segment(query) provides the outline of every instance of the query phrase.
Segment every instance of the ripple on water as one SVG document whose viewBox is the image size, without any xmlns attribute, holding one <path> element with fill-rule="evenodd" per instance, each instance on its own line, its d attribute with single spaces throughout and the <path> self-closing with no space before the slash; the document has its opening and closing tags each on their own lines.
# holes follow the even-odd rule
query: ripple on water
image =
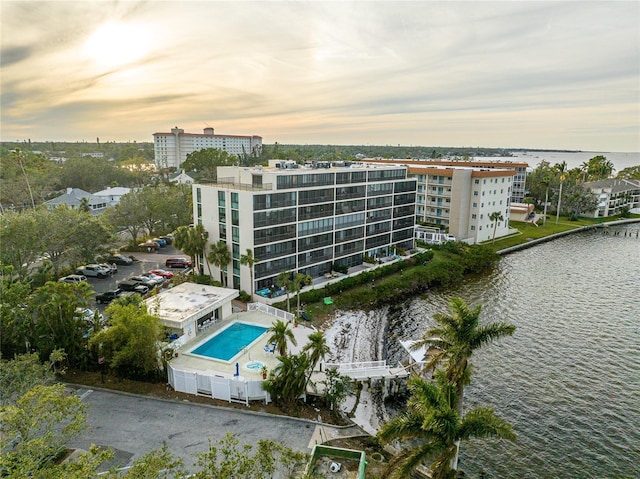
<svg viewBox="0 0 640 479">
<path fill-rule="evenodd" d="M 481 471 L 494 478 L 569 478 L 640 477 L 640 303 L 640 240 L 633 237 L 605 236 L 599 230 L 570 236 L 504 257 L 496 271 L 485 276 L 467 279 L 459 286 L 446 291 L 432 291 L 408 305 L 403 320 L 391 326 L 399 338 L 417 338 L 430 324 L 434 312 L 446 312 L 449 298 L 458 295 L 470 303 L 483 305 L 482 321 L 509 321 L 518 327 L 515 335 L 491 345 L 473 356 L 475 371 L 473 383 L 465 393 L 466 407 L 481 405 L 494 407 L 498 415 L 510 421 L 518 435 L 518 442 L 487 441 L 464 443 L 461 452 L 462 468 L 475 477 Z M 398 347 L 389 347 L 388 351 L 400 354 Z M 632 224 L 627 227 L 634 232 L 640 225 Z"/>
</svg>

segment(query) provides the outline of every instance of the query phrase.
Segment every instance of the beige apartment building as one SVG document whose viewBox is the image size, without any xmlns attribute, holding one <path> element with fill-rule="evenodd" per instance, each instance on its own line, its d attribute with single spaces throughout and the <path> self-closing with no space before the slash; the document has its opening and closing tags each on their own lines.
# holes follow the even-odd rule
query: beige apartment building
<svg viewBox="0 0 640 479">
<path fill-rule="evenodd" d="M 155 163 L 157 168 L 178 168 L 185 161 L 188 154 L 207 148 L 215 148 L 240 157 L 244 155 L 259 155 L 262 150 L 262 137 L 254 135 L 220 135 L 214 133 L 214 128 L 206 127 L 201 134 L 195 133 L 186 133 L 176 126 L 169 132 L 159 132 L 153 134 L 154 142 Z"/>
</svg>

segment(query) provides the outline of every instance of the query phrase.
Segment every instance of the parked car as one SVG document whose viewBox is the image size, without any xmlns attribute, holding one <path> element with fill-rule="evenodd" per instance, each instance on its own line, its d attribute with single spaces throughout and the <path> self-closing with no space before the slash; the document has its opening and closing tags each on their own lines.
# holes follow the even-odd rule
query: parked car
<svg viewBox="0 0 640 479">
<path fill-rule="evenodd" d="M 158 238 L 165 240 L 165 241 L 167 245 L 171 245 L 173 242 L 173 235 L 169 234 L 167 235 L 161 236 Z"/>
<path fill-rule="evenodd" d="M 162 276 L 157 275 L 153 273 L 142 273 L 140 276 L 143 278 L 147 278 L 148 280 L 153 282 L 158 286 L 160 286 L 164 284 L 168 279 Z"/>
<path fill-rule="evenodd" d="M 104 268 L 110 272 L 108 273 L 112 275 L 118 272 L 118 268 L 116 264 L 114 263 L 100 263 L 99 266 L 103 266 Z"/>
<path fill-rule="evenodd" d="M 158 285 L 155 281 L 153 281 L 150 279 L 143 276 L 132 276 L 128 278 L 128 281 L 132 281 L 141 284 L 145 285 L 149 290 L 153 289 L 154 287 Z"/>
<path fill-rule="evenodd" d="M 174 274 L 170 271 L 161 269 L 154 269 L 147 272 L 150 273 L 169 279 L 173 278 Z"/>
<path fill-rule="evenodd" d="M 87 280 L 86 276 L 78 274 L 73 274 L 61 278 L 57 281 L 72 284 L 78 284 L 82 282 L 86 282 Z"/>
<path fill-rule="evenodd" d="M 160 247 L 159 243 L 155 241 L 151 240 L 138 244 L 139 247 L 147 249 L 148 252 L 157 251 Z"/>
<path fill-rule="evenodd" d="M 143 284 L 135 281 L 126 280 L 117 284 L 118 289 L 120 289 L 124 291 L 128 291 L 137 293 L 143 295 L 147 294 L 149 292 L 149 288 Z"/>
<path fill-rule="evenodd" d="M 130 258 L 120 254 L 114 254 L 116 255 L 111 255 L 105 258 L 105 261 L 109 263 L 113 263 L 117 265 L 131 265 L 134 261 Z"/>
<path fill-rule="evenodd" d="M 133 293 L 125 291 L 121 289 L 112 290 L 97 294 L 95 299 L 98 304 L 102 304 L 109 303 L 114 300 L 128 295 Z"/>
<path fill-rule="evenodd" d="M 167 243 L 164 239 L 160 238 L 153 238 L 152 241 L 157 242 L 161 248 L 166 246 L 167 244 Z"/>
<path fill-rule="evenodd" d="M 110 267 L 105 267 L 101 265 L 95 264 L 91 264 L 78 267 L 75 272 L 78 275 L 83 275 L 89 277 L 96 277 L 102 279 L 108 277 L 111 273 Z"/>
<path fill-rule="evenodd" d="M 190 268 L 192 265 L 191 261 L 185 258 L 179 257 L 175 258 L 168 258 L 165 262 L 165 266 L 168 268 Z"/>
<path fill-rule="evenodd" d="M 103 324 L 104 319 L 103 315 L 99 312 L 97 312 L 97 318 L 96 315 L 96 311 L 89 308 L 77 308 L 75 311 L 75 315 L 85 321 L 93 325 L 94 321 L 97 319 L 99 324 Z"/>
</svg>

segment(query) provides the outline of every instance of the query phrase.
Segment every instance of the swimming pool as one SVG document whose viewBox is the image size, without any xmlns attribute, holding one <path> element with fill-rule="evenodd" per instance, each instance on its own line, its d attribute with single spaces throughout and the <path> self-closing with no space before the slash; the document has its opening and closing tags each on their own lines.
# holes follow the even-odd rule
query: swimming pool
<svg viewBox="0 0 640 479">
<path fill-rule="evenodd" d="M 251 344 L 266 332 L 269 328 L 253 324 L 238 322 L 234 322 L 201 345 L 190 351 L 190 353 L 224 361 L 229 361 L 235 357 L 240 351 Z"/>
</svg>

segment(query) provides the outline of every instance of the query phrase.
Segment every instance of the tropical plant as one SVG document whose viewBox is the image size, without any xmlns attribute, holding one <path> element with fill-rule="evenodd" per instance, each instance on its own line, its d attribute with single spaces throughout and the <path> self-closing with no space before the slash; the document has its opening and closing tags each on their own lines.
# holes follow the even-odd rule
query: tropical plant
<svg viewBox="0 0 640 479">
<path fill-rule="evenodd" d="M 547 176 L 543 177 L 543 178 L 540 183 L 545 189 L 545 199 L 544 203 L 543 222 L 543 226 L 547 225 L 546 224 L 547 215 L 548 199 L 548 195 L 550 183 L 550 178 Z"/>
<path fill-rule="evenodd" d="M 240 255 L 240 261 L 241 265 L 245 265 L 248 266 L 250 274 L 250 280 L 251 286 L 250 291 L 251 297 L 251 301 L 253 301 L 254 290 L 253 271 L 253 267 L 256 261 L 254 257 L 251 249 L 247 249 L 245 254 Z"/>
<path fill-rule="evenodd" d="M 557 209 L 556 216 L 556 223 L 557 225 L 560 213 L 562 194 L 563 185 L 567 178 L 567 165 L 565 161 L 555 165 L 555 169 L 559 175 L 560 185 L 559 189 Z"/>
<path fill-rule="evenodd" d="M 300 273 L 296 273 L 293 279 L 290 284 L 291 288 L 292 288 L 292 292 L 296 294 L 297 306 L 297 315 L 301 314 L 300 313 L 300 303 L 301 301 L 300 296 L 300 292 L 303 286 L 310 285 L 312 284 L 312 276 Z"/>
<path fill-rule="evenodd" d="M 221 240 L 216 243 L 211 245 L 209 253 L 207 257 L 207 261 L 220 269 L 224 287 L 227 287 L 227 267 L 232 258 L 228 246 L 224 241 Z"/>
<path fill-rule="evenodd" d="M 270 335 L 268 339 L 268 343 L 275 343 L 275 349 L 280 356 L 287 356 L 287 352 L 288 348 L 287 343 L 289 340 L 293 345 L 297 345 L 295 337 L 293 333 L 289 327 L 291 323 L 280 320 L 276 320 L 267 331 Z"/>
<path fill-rule="evenodd" d="M 489 218 L 494 224 L 493 239 L 493 243 L 495 243 L 495 239 L 498 222 L 505 220 L 501 212 L 497 211 L 496 212 L 492 212 L 489 216 Z"/>
<path fill-rule="evenodd" d="M 173 245 L 188 255 L 189 255 L 198 272 L 202 275 L 203 273 L 200 259 L 204 252 L 209 235 L 202 224 L 198 224 L 192 227 L 186 226 L 181 226 L 175 231 Z"/>
<path fill-rule="evenodd" d="M 279 364 L 271 372 L 268 379 L 263 382 L 263 388 L 272 395 L 274 401 L 287 407 L 294 406 L 299 397 L 306 393 L 309 380 L 307 372 L 312 367 L 308 353 L 302 352 L 298 354 L 279 357 Z"/>
<path fill-rule="evenodd" d="M 398 478 L 410 477 L 412 472 L 420 465 L 429 464 L 430 477 L 434 479 L 455 479 L 457 472 L 456 456 L 459 442 L 475 438 L 500 438 L 514 441 L 516 437 L 512 430 L 511 424 L 495 415 L 492 409 L 480 407 L 471 409 L 463 417 L 456 406 L 459 402 L 456 385 L 448 381 L 445 371 L 437 371 L 435 375 L 436 382 L 428 382 L 420 378 L 410 378 L 409 385 L 411 396 L 407 405 L 407 411 L 383 424 L 378 433 L 378 437 L 382 442 L 400 441 L 404 448 L 390 462 L 383 477 Z"/>
<path fill-rule="evenodd" d="M 287 271 L 283 271 L 278 274 L 276 279 L 276 283 L 280 288 L 284 288 L 286 293 L 287 305 L 287 311 L 290 312 L 290 293 L 293 286 L 291 278 L 291 272 Z"/>
<path fill-rule="evenodd" d="M 479 318 L 482 307 L 479 305 L 472 309 L 460 298 L 451 298 L 449 305 L 450 315 L 435 313 L 432 318 L 438 323 L 436 327 L 428 329 L 423 335 L 413 346 L 414 350 L 424 347 L 430 356 L 424 366 L 425 370 L 434 369 L 440 365 L 444 367 L 448 380 L 456 386 L 457 407 L 458 415 L 462 417 L 464 393 L 464 386 L 470 383 L 472 368 L 470 360 L 474 351 L 484 345 L 504 336 L 511 335 L 515 332 L 515 326 L 509 323 L 501 322 L 480 326 Z"/>
<path fill-rule="evenodd" d="M 322 331 L 315 331 L 308 336 L 309 342 L 304 346 L 302 350 L 309 353 L 310 360 L 312 365 L 312 370 L 314 369 L 320 360 L 324 360 L 327 354 L 331 352 L 330 348 Z"/>
<path fill-rule="evenodd" d="M 330 368 L 325 371 L 325 377 L 320 383 L 323 387 L 322 392 L 325 402 L 329 405 L 330 409 L 334 414 L 338 412 L 341 404 L 344 401 L 354 388 L 354 381 L 348 376 L 340 374 L 336 368 Z"/>
<path fill-rule="evenodd" d="M 429 357 L 424 366 L 425 370 L 430 370 L 442 365 L 446 371 L 447 379 L 457 387 L 458 413 L 462 412 L 464 388 L 470 381 L 472 365 L 470 360 L 475 350 L 499 338 L 514 334 L 516 327 L 510 323 L 500 322 L 483 325 L 479 325 L 479 318 L 482 308 L 481 304 L 471 309 L 461 298 L 453 297 L 449 303 L 449 314 L 436 313 L 432 317 L 438 325 L 425 331 L 422 337 L 413 346 L 414 351 L 425 347 L 428 352 Z"/>
<path fill-rule="evenodd" d="M 100 331 L 90 339 L 89 345 L 103 356 L 111 369 L 115 371 L 118 376 L 134 379 L 154 379 L 158 377 L 160 363 L 158 351 L 158 343 L 163 337 L 163 330 L 159 318 L 148 313 L 146 305 L 142 303 L 127 303 L 113 302 L 105 311 L 109 315 L 110 327 Z"/>
</svg>

